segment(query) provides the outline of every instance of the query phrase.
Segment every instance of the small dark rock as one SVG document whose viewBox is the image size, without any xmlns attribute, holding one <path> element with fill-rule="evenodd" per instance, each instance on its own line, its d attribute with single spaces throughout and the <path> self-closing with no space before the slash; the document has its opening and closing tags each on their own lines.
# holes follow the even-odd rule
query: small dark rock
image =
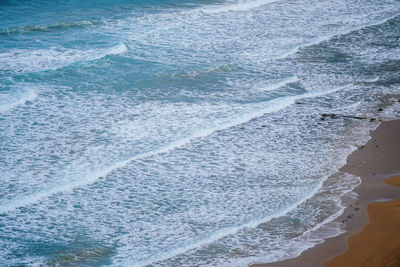
<svg viewBox="0 0 400 267">
<path fill-rule="evenodd" d="M 321 117 L 321 120 L 324 121 L 326 119 L 323 117 Z"/>
<path fill-rule="evenodd" d="M 383 111 L 383 108 L 379 108 L 378 111 Z"/>
<path fill-rule="evenodd" d="M 266 127 L 266 125 L 261 125 L 262 128 Z"/>
<path fill-rule="evenodd" d="M 372 122 L 376 121 L 376 118 L 372 118 L 371 117 L 370 122 Z"/>
<path fill-rule="evenodd" d="M 360 209 L 358 208 L 353 209 L 357 211 Z"/>
</svg>

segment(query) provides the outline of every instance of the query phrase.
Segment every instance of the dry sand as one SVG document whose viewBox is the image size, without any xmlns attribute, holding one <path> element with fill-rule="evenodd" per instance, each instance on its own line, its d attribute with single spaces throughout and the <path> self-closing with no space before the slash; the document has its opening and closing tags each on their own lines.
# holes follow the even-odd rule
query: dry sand
<svg viewBox="0 0 400 267">
<path fill-rule="evenodd" d="M 340 267 L 353 266 L 400 266 L 400 198 L 400 187 L 400 176 L 392 177 L 400 174 L 400 119 L 382 123 L 375 131 L 371 132 L 371 138 L 366 145 L 353 152 L 347 159 L 347 163 L 341 170 L 361 177 L 363 183 L 354 190 L 359 194 L 359 199 L 349 203 L 342 216 L 338 217 L 335 221 L 343 223 L 346 230 L 344 234 L 328 239 L 323 243 L 305 251 L 297 258 L 266 264 L 257 264 L 252 267 L 270 267 L 277 266 L 281 267 L 292 266 L 336 266 Z M 385 183 L 384 179 L 392 176 Z"/>
</svg>

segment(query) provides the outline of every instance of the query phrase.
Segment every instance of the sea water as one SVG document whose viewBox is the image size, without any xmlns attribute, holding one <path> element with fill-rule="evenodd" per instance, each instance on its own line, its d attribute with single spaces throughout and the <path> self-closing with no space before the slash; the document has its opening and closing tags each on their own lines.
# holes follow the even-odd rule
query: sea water
<svg viewBox="0 0 400 267">
<path fill-rule="evenodd" d="M 380 124 L 370 118 L 389 119 L 399 117 L 400 51 L 400 2 L 396 0 L 333 0 L 148 0 L 45 1 L 2 0 L 0 8 L 0 266 L 77 266 L 244 266 L 256 262 L 271 262 L 296 256 L 303 250 L 343 231 L 342 225 L 329 222 L 344 210 L 340 199 L 360 183 L 360 178 L 339 171 L 349 153 L 369 139 L 368 131 Z M 337 114 L 333 118 L 321 114 Z"/>
</svg>

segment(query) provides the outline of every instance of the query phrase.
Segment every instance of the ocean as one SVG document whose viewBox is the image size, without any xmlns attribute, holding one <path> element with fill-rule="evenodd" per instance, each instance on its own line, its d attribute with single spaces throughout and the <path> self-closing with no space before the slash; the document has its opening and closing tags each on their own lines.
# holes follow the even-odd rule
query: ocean
<svg viewBox="0 0 400 267">
<path fill-rule="evenodd" d="M 358 198 L 352 190 L 360 183 L 360 178 L 340 171 L 350 153 L 369 139 L 369 131 L 376 128 L 380 119 L 400 118 L 400 2 L 396 0 L 227 0 L 99 0 L 93 1 L 1 0 L 0 8 L 0 266 L 244 266 L 259 262 L 272 262 L 297 256 L 304 250 L 344 231 L 341 224 L 331 221 L 344 210 L 343 198 Z"/>
</svg>

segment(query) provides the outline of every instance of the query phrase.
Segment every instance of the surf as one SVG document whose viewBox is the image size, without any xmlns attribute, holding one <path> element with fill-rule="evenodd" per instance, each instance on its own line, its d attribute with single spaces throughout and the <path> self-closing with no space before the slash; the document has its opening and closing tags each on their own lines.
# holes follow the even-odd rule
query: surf
<svg viewBox="0 0 400 267">
<path fill-rule="evenodd" d="M 33 101 L 37 96 L 37 93 L 31 87 L 30 89 L 28 84 L 26 87 L 22 89 L 13 88 L 15 90 L 11 90 L 5 93 L 0 93 L 1 98 L 0 99 L 0 114 L 2 113 L 4 114 L 19 106 L 24 104 L 29 101 Z"/>
<path fill-rule="evenodd" d="M 3 202 L 0 208 L 0 213 L 5 213 L 20 207 L 26 206 L 32 204 L 56 194 L 61 193 L 66 193 L 70 192 L 76 188 L 87 186 L 97 182 L 101 178 L 106 177 L 114 171 L 124 167 L 134 161 L 139 160 L 166 153 L 186 145 L 194 140 L 206 137 L 216 132 L 228 129 L 250 121 L 258 117 L 260 117 L 268 113 L 276 112 L 296 103 L 297 100 L 317 97 L 333 93 L 338 91 L 342 88 L 338 87 L 323 91 L 315 92 L 307 92 L 302 95 L 288 96 L 282 97 L 267 101 L 254 104 L 249 104 L 248 111 L 242 114 L 239 114 L 226 120 L 219 122 L 221 124 L 205 129 L 198 129 L 190 135 L 160 147 L 160 148 L 133 156 L 127 159 L 119 161 L 99 171 L 80 177 L 78 181 L 73 177 L 64 185 L 46 189 L 45 191 L 37 192 L 30 195 L 20 196 L 15 199 Z M 282 81 L 275 86 L 278 88 L 282 86 Z M 287 82 L 292 83 L 294 78 L 289 78 Z"/>
</svg>

